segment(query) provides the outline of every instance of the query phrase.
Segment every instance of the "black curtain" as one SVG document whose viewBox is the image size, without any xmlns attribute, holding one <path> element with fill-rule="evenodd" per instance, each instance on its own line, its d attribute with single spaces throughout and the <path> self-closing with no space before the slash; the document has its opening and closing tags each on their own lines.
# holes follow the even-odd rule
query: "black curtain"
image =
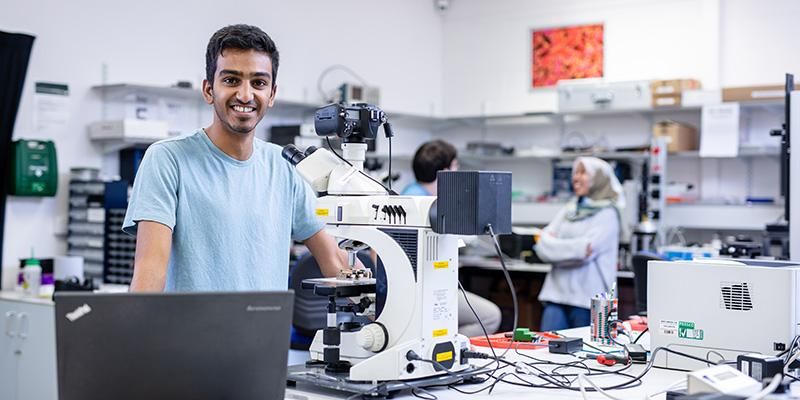
<svg viewBox="0 0 800 400">
<path fill-rule="evenodd" d="M 16 117 L 27 71 L 30 55 L 35 37 L 29 35 L 8 33 L 0 31 L 0 276 L 2 276 L 3 244 L 7 187 L 8 189 L 10 149 Z"/>
</svg>

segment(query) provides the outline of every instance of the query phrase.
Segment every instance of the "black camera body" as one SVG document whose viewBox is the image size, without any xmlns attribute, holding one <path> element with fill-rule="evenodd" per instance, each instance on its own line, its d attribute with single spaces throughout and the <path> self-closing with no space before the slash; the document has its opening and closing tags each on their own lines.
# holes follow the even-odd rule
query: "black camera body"
<svg viewBox="0 0 800 400">
<path fill-rule="evenodd" d="M 357 103 L 349 106 L 338 104 L 331 104 L 318 109 L 315 114 L 315 129 L 318 136 L 338 136 L 345 142 L 354 142 L 358 143 L 362 142 L 366 139 L 376 139 L 379 127 L 386 122 L 387 119 L 384 112 L 374 105 L 363 103 Z"/>
</svg>

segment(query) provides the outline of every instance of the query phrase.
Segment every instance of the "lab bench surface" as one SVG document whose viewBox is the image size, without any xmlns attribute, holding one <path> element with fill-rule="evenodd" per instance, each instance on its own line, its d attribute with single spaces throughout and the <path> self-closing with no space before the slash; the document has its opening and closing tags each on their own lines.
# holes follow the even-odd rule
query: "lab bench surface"
<svg viewBox="0 0 800 400">
<path fill-rule="evenodd" d="M 463 394 L 451 389 L 443 388 L 429 389 L 429 392 L 441 400 L 486 398 L 495 400 L 532 398 L 553 399 L 582 399 L 581 393 L 577 390 L 533 388 L 504 383 L 498 383 L 490 395 L 487 391 L 476 394 Z M 626 389 L 609 391 L 611 395 L 625 399 L 644 399 L 648 395 L 654 395 L 652 399 L 665 399 L 665 394 L 657 394 L 687 377 L 685 372 L 652 368 L 642 379 L 641 385 Z M 546 348 L 539 350 L 519 350 L 523 355 L 515 354 L 513 350 L 507 354 L 511 361 L 532 361 L 524 356 L 531 356 L 543 361 L 563 363 L 579 361 L 575 356 L 549 353 Z M 312 387 L 300 386 L 288 389 L 285 398 L 295 400 L 325 400 L 348 397 L 329 391 L 319 391 Z M 591 377 L 592 382 L 602 386 L 609 386 L 625 382 L 629 379 L 618 375 L 610 374 Z M 582 337 L 588 344 L 589 327 L 582 327 L 559 332 L 569 337 Z M 624 372 L 635 377 L 644 370 L 645 364 L 634 364 Z M 593 368 L 611 371 L 618 370 L 623 367 L 608 367 L 600 365 L 592 360 L 582 360 Z M 462 391 L 472 391 L 485 387 L 488 383 L 457 386 Z M 536 384 L 544 384 L 543 380 L 532 375 L 517 374 L 525 379 Z M 399 399 L 415 399 L 410 392 L 405 391 L 392 398 Z M 649 349 L 649 338 L 646 333 L 639 342 Z M 594 399 L 606 398 L 596 393 L 588 392 L 588 397 Z M 470 360 L 477 365 L 482 365 L 487 360 Z M 478 351 L 489 353 L 489 348 L 474 348 Z M 504 372 L 514 372 L 512 367 L 507 367 Z M 511 381 L 520 382 L 509 377 Z M 573 387 L 578 388 L 577 382 Z"/>
<path fill-rule="evenodd" d="M 539 273 L 548 273 L 552 268 L 551 264 L 537 263 L 529 263 L 516 259 L 510 259 L 506 258 L 505 261 L 506 266 L 509 271 L 515 271 Z M 498 258 L 492 258 L 469 256 L 463 256 L 459 258 L 459 263 L 461 267 L 468 267 L 490 269 L 494 269 L 498 270 L 503 268 Z M 617 271 L 617 277 L 624 279 L 631 279 L 635 276 L 632 271 Z"/>
</svg>

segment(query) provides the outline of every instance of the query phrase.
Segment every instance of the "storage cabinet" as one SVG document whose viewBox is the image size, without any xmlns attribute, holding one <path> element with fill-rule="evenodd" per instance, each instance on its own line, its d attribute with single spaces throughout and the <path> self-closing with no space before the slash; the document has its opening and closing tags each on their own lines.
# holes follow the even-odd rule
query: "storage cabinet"
<svg viewBox="0 0 800 400">
<path fill-rule="evenodd" d="M 54 310 L 53 304 L 43 300 L 25 300 L 15 293 L 10 294 L 0 294 L 0 315 L 2 326 L 2 336 L 0 336 L 0 400 L 57 400 L 57 376 Z"/>
</svg>

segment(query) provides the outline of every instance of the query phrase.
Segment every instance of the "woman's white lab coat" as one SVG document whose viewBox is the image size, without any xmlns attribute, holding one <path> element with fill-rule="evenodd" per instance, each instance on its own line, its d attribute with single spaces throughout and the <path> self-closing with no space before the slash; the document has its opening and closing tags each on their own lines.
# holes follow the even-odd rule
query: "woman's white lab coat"
<svg viewBox="0 0 800 400">
<path fill-rule="evenodd" d="M 620 226 L 618 212 L 614 207 L 607 207 L 600 210 L 593 215 L 577 221 L 571 221 L 564 217 L 568 211 L 568 206 L 561 209 L 555 218 L 543 231 L 535 247 L 537 255 L 544 261 L 552 264 L 552 270 L 547 276 L 539 296 L 540 301 L 567 305 L 590 309 L 590 299 L 598 293 L 610 291 L 616 279 Z M 587 243 L 591 245 L 591 255 L 586 256 Z"/>
</svg>

